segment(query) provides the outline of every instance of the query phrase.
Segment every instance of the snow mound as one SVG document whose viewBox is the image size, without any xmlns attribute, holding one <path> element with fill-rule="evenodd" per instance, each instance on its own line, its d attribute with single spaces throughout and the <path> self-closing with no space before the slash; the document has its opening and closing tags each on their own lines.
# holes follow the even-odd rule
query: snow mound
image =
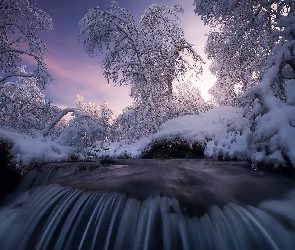
<svg viewBox="0 0 295 250">
<path fill-rule="evenodd" d="M 160 127 L 158 132 L 154 134 L 130 144 L 126 143 L 111 143 L 108 149 L 106 150 L 97 149 L 96 156 L 101 157 L 107 156 L 115 158 L 125 157 L 136 158 L 140 157 L 151 148 L 154 143 L 161 141 L 170 141 L 172 142 L 179 139 L 187 142 L 191 145 L 196 143 L 205 149 L 205 156 L 208 157 L 217 158 L 220 153 L 231 158 L 244 159 L 247 157 L 247 151 L 246 134 L 237 134 L 229 130 L 242 129 L 245 123 L 242 113 L 242 109 L 237 107 L 225 106 L 217 107 L 199 115 L 189 115 L 173 119 L 166 122 Z"/>
<path fill-rule="evenodd" d="M 205 146 L 209 140 L 214 140 L 219 136 L 227 132 L 227 128 L 231 126 L 241 115 L 241 110 L 242 109 L 228 106 L 220 106 L 222 107 L 217 107 L 199 115 L 189 115 L 181 117 L 176 118 L 168 121 L 161 126 L 159 132 L 153 136 L 153 141 L 165 138 L 165 139 L 174 138 L 178 136 L 187 141 L 197 142 L 203 146 Z"/>
<path fill-rule="evenodd" d="M 11 145 L 10 153 L 13 157 L 11 161 L 12 164 L 19 168 L 28 166 L 33 163 L 36 164 L 41 164 L 50 162 L 63 161 L 67 161 L 74 152 L 74 148 L 61 145 L 44 137 L 37 132 L 32 136 L 15 132 L 5 130 L 0 127 L 0 141 L 4 142 L 7 144 Z"/>
<path fill-rule="evenodd" d="M 290 167 L 290 165 L 295 166 L 295 110 L 294 106 L 284 106 L 275 108 L 264 115 L 258 120 L 255 130 L 252 134 L 249 134 L 248 143 L 251 145 L 253 154 L 252 155 L 252 162 L 258 165 L 261 164 L 272 166 L 275 168 L 282 166 L 283 167 Z"/>
</svg>

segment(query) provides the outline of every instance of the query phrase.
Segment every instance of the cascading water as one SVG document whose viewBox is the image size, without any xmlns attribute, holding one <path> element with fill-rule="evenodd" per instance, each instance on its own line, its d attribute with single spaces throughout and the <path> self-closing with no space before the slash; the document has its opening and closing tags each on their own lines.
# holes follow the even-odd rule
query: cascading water
<svg viewBox="0 0 295 250">
<path fill-rule="evenodd" d="M 121 165 L 97 166 L 93 163 L 50 164 L 28 173 L 14 194 L 8 197 L 0 209 L 0 249 L 8 250 L 19 249 L 217 249 L 295 249 L 295 184 L 294 179 L 242 169 L 243 164 L 219 163 L 191 160 L 174 160 L 162 161 L 150 160 L 140 161 L 124 161 Z"/>
</svg>

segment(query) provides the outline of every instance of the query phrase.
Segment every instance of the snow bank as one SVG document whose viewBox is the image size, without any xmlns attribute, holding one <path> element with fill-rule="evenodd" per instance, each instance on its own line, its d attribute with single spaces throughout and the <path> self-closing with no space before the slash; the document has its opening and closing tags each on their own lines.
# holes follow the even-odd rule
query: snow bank
<svg viewBox="0 0 295 250">
<path fill-rule="evenodd" d="M 295 165 L 295 110 L 294 106 L 285 106 L 281 107 L 278 107 L 271 110 L 258 119 L 257 124 L 253 133 L 249 134 L 248 143 L 252 150 L 252 162 L 258 165 L 261 164 L 267 165 L 276 168 L 280 166 L 285 167 L 290 167 L 291 163 L 294 167 Z"/>
<path fill-rule="evenodd" d="M 274 167 L 295 165 L 295 113 L 294 106 L 283 106 L 274 108 L 267 113 L 259 117 L 254 130 L 250 130 L 251 123 L 248 119 L 243 117 L 244 109 L 235 107 L 224 106 L 215 108 L 199 115 L 190 115 L 176 118 L 168 121 L 162 125 L 157 133 L 141 139 L 133 143 L 128 143 L 124 141 L 116 143 L 102 142 L 98 141 L 93 147 L 87 149 L 87 154 L 89 158 L 103 157 L 120 158 L 138 158 L 151 149 L 154 144 L 162 141 L 167 142 L 184 141 L 191 145 L 197 144 L 204 148 L 205 157 L 210 158 L 230 160 L 232 159 L 243 160 L 251 159 L 256 164 L 263 164 L 270 165 Z M 47 162 L 66 161 L 73 155 L 78 156 L 76 148 L 63 145 L 45 138 L 37 132 L 32 136 L 0 129 L 0 140 L 11 145 L 10 153 L 13 155 L 12 163 L 18 167 L 27 166 L 33 163 L 41 164 Z"/>
<path fill-rule="evenodd" d="M 231 126 L 241 115 L 241 110 L 242 109 L 228 106 L 224 106 L 222 107 L 217 107 L 199 115 L 190 115 L 177 118 L 168 121 L 161 126 L 159 132 L 153 136 L 153 140 L 158 140 L 163 138 L 170 139 L 175 138 L 179 136 L 186 141 L 197 142 L 205 147 L 208 141 L 216 139 L 219 136 L 227 132 L 227 128 Z"/>
<path fill-rule="evenodd" d="M 103 142 L 97 142 L 97 144 L 92 147 L 87 149 L 87 155 L 91 157 L 98 158 L 110 157 L 111 158 L 140 158 L 146 147 L 152 143 L 152 136 L 148 136 L 150 137 L 145 137 L 138 140 L 133 143 L 125 142 L 127 141 L 115 142 L 116 143 L 112 142 L 107 143 L 108 145 L 109 146 L 102 145 L 105 143 Z"/>
<path fill-rule="evenodd" d="M 13 157 L 11 161 L 12 164 L 19 168 L 27 166 L 33 163 L 36 164 L 40 164 L 50 162 L 63 161 L 67 161 L 74 152 L 74 148 L 61 145 L 44 137 L 36 132 L 34 136 L 27 135 L 9 131 L 0 128 L 0 141 L 5 142 L 11 146 L 10 153 Z"/>
<path fill-rule="evenodd" d="M 168 121 L 162 125 L 157 133 L 145 138 L 139 140 L 132 144 L 122 143 L 110 144 L 107 150 L 97 150 L 96 156 L 101 157 L 107 156 L 116 158 L 121 157 L 127 157 L 136 158 L 141 156 L 144 152 L 148 151 L 155 142 L 164 141 L 172 141 L 179 139 L 186 141 L 191 145 L 196 143 L 202 146 L 205 150 L 206 157 L 210 157 L 217 158 L 221 154 L 230 158 L 245 159 L 247 158 L 247 151 L 246 134 L 240 133 L 236 133 L 229 131 L 235 129 L 243 129 L 245 122 L 242 116 L 242 109 L 236 107 L 224 106 L 222 107 L 217 107 L 199 115 L 189 115 L 173 119 Z"/>
</svg>

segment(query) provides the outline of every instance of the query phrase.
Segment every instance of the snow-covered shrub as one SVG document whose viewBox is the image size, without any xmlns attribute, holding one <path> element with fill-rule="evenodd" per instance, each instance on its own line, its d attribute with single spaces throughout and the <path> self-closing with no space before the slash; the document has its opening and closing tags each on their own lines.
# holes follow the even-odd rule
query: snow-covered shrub
<svg viewBox="0 0 295 250">
<path fill-rule="evenodd" d="M 231 159 L 246 160 L 247 158 L 247 145 L 246 140 L 248 132 L 244 126 L 247 122 L 247 119 L 243 118 L 242 111 L 243 109 L 229 106 L 220 106 L 198 115 L 187 116 L 176 118 L 165 123 L 161 127 L 159 132 L 153 136 L 153 139 L 160 138 L 164 138 L 172 141 L 179 137 L 193 145 L 196 143 L 204 148 L 204 157 L 218 159 L 226 159 L 233 160 Z"/>
<path fill-rule="evenodd" d="M 94 143 L 99 140 L 101 141 L 105 138 L 105 134 L 103 130 L 98 121 L 91 118 L 87 116 L 79 116 L 70 120 L 68 126 L 63 130 L 61 134 L 57 140 L 60 144 L 72 146 L 77 148 L 82 151 L 87 147 L 90 147 Z"/>
<path fill-rule="evenodd" d="M 268 166 L 277 168 L 278 166 L 289 167 L 295 166 L 295 114 L 295 106 L 283 106 L 285 107 L 276 108 L 268 112 L 264 115 L 260 117 L 257 121 L 255 129 L 248 138 L 248 142 L 253 154 L 251 159 L 258 165 L 261 163 Z"/>
<path fill-rule="evenodd" d="M 228 127 L 227 132 L 219 134 L 214 140 L 210 140 L 206 145 L 205 150 L 205 157 L 221 160 L 248 160 L 249 156 L 247 155 L 249 154 L 247 146 L 247 137 L 249 132 L 249 128 L 245 127 L 240 130 L 236 127 L 237 125 L 235 121 L 232 126 Z M 240 119 L 243 119 L 241 115 Z"/>
<path fill-rule="evenodd" d="M 152 136 L 155 139 L 168 138 L 175 138 L 179 137 L 184 140 L 194 142 L 198 142 L 205 147 L 208 141 L 213 140 L 222 134 L 227 133 L 228 127 L 232 125 L 235 121 L 241 117 L 241 108 L 226 106 L 222 107 L 216 107 L 204 113 L 200 113 L 199 115 L 189 115 L 181 117 L 176 118 L 168 121 L 161 126 L 158 133 Z"/>
<path fill-rule="evenodd" d="M 78 95 L 77 94 L 76 100 L 76 104 L 77 110 L 83 113 L 92 118 L 92 119 L 97 121 L 102 128 L 107 137 L 109 136 L 110 128 L 112 124 L 113 118 L 113 112 L 109 107 L 107 102 L 103 100 L 102 104 L 98 105 L 94 103 L 87 103 L 83 102 L 83 97 Z"/>
<path fill-rule="evenodd" d="M 76 104 L 77 108 L 69 108 L 62 110 L 56 118 L 51 125 L 51 127 L 56 126 L 57 121 L 61 121 L 59 119 L 69 112 L 72 112 L 72 116 L 74 116 L 66 125 L 57 139 L 57 141 L 61 144 L 75 147 L 83 153 L 86 149 L 86 148 L 95 145 L 99 141 L 101 142 L 106 140 L 110 129 L 112 118 L 113 113 L 108 107 L 107 103 L 103 102 L 100 106 L 96 104 L 88 103 L 88 104 L 83 102 L 83 98 L 78 95 L 76 100 Z M 43 132 L 46 134 L 49 132 L 44 130 Z"/>
<path fill-rule="evenodd" d="M 245 113 L 249 119 L 251 132 L 249 134 L 247 139 L 248 147 L 252 155 L 251 157 L 253 162 L 258 165 L 262 165 L 275 168 L 280 167 L 295 167 L 295 119 L 295 109 L 293 96 L 295 91 L 295 81 L 287 81 L 287 84 L 289 91 L 285 92 L 285 98 L 282 100 L 274 94 L 272 88 L 267 89 L 267 85 L 271 85 L 271 76 L 276 70 L 276 64 L 266 74 L 261 83 L 246 93 L 245 98 L 252 101 L 250 108 L 245 108 Z"/>
</svg>

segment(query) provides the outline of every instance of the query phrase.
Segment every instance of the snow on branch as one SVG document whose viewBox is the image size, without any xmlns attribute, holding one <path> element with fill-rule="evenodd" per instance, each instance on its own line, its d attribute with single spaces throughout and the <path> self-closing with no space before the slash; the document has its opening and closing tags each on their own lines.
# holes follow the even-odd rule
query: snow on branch
<svg viewBox="0 0 295 250">
<path fill-rule="evenodd" d="M 81 112 L 75 108 L 68 108 L 61 110 L 52 120 L 41 132 L 45 138 L 45 136 L 47 136 L 50 131 L 61 119 L 63 117 L 67 114 L 71 112 L 77 117 L 79 118 L 88 117 L 88 115 Z"/>
<path fill-rule="evenodd" d="M 40 88 L 44 88 L 51 80 L 50 76 L 43 58 L 47 51 L 46 46 L 38 37 L 38 32 L 44 32 L 51 31 L 53 28 L 52 19 L 43 11 L 29 4 L 29 1 L 25 0 L 7 0 L 1 1 L 0 16 L 0 67 L 3 74 L 0 83 L 5 83 L 9 78 L 18 76 L 22 73 L 20 69 L 23 67 L 23 56 L 25 55 L 35 59 L 37 63 L 37 67 L 34 72 L 23 77 L 34 77 L 38 79 L 38 84 Z"/>
</svg>

